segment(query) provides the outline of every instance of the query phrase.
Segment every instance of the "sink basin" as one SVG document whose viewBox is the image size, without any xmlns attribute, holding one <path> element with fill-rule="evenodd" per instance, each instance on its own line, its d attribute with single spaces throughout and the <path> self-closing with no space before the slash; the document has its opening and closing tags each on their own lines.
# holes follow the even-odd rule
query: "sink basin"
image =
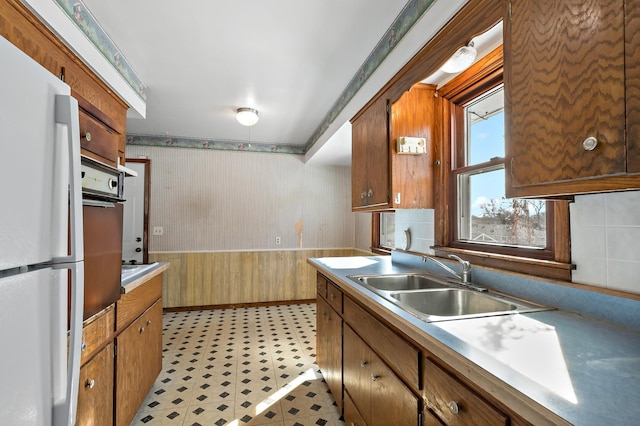
<svg viewBox="0 0 640 426">
<path fill-rule="evenodd" d="M 427 322 L 431 322 L 520 313 L 541 311 L 552 309 L 546 307 L 493 292 L 480 292 L 467 289 L 452 283 L 445 277 L 436 274 L 417 273 L 413 274 L 365 275 L 356 275 L 347 277 L 359 285 L 371 290 L 395 304 L 404 310 Z"/>
<path fill-rule="evenodd" d="M 352 276 L 351 279 L 372 289 L 372 290 L 387 291 L 422 290 L 423 289 L 437 289 L 450 288 L 451 286 L 440 280 L 425 275 L 413 274 L 401 274 L 397 275 L 386 275 L 364 276 Z"/>
<path fill-rule="evenodd" d="M 444 317 L 514 311 L 518 309 L 518 305 L 483 294 L 461 289 L 446 289 L 446 290 L 427 292 L 402 292 L 392 293 L 390 296 L 401 303 L 421 313 L 433 316 L 446 316 Z"/>
<path fill-rule="evenodd" d="M 451 288 L 439 290 L 394 292 L 389 293 L 387 298 L 407 311 L 429 322 L 490 316 L 540 311 L 551 309 L 543 306 L 493 293 L 482 293 L 464 289 Z"/>
</svg>

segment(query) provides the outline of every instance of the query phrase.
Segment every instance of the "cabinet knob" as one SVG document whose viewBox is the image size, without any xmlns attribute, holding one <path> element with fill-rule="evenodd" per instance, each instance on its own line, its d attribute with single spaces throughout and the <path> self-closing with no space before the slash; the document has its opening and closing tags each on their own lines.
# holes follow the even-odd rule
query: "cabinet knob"
<svg viewBox="0 0 640 426">
<path fill-rule="evenodd" d="M 151 320 L 147 320 L 146 325 L 147 323 L 147 326 L 151 325 L 152 321 Z"/>
<path fill-rule="evenodd" d="M 335 298 L 335 296 L 332 292 L 329 296 L 330 301 L 331 300 L 334 300 Z"/>
<path fill-rule="evenodd" d="M 142 327 L 141 326 L 140 331 L 141 334 L 144 333 L 145 329 L 146 328 Z"/>
<path fill-rule="evenodd" d="M 366 192 L 362 192 L 360 195 L 360 198 L 363 199 L 366 197 Z"/>
<path fill-rule="evenodd" d="M 85 351 L 87 349 L 87 345 L 86 342 L 82 342 L 81 347 L 81 351 Z"/>
<path fill-rule="evenodd" d="M 367 197 L 370 198 L 373 196 L 373 192 L 372 189 L 369 189 L 368 194 L 367 192 Z"/>
<path fill-rule="evenodd" d="M 138 253 L 142 251 L 142 248 L 139 247 L 135 249 L 135 253 L 136 252 Z"/>
<path fill-rule="evenodd" d="M 369 363 L 365 360 L 361 360 L 360 362 L 360 366 L 363 368 Z"/>
<path fill-rule="evenodd" d="M 95 386 L 95 380 L 93 379 L 89 380 L 88 379 L 84 387 L 91 389 Z"/>
<path fill-rule="evenodd" d="M 595 149 L 598 143 L 598 141 L 596 137 L 587 137 L 583 142 L 583 147 L 585 151 L 591 151 Z"/>
<path fill-rule="evenodd" d="M 84 139 L 88 142 L 90 142 L 92 138 L 92 136 L 90 132 L 86 132 L 84 135 Z"/>
<path fill-rule="evenodd" d="M 459 407 L 456 401 L 451 401 L 447 404 L 449 409 L 452 414 L 458 414 L 459 412 Z"/>
<path fill-rule="evenodd" d="M 378 375 L 372 374 L 371 377 L 372 381 L 376 381 L 381 377 Z"/>
</svg>

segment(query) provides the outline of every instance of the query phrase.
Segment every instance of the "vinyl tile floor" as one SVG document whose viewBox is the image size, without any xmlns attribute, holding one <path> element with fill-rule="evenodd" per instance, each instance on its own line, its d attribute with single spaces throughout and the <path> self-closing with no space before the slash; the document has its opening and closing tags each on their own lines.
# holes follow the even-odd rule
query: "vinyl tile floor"
<svg viewBox="0 0 640 426">
<path fill-rule="evenodd" d="M 256 425 L 290 426 L 297 425 L 344 425 L 334 400 L 315 362 L 315 350 L 316 304 L 286 305 L 163 313 L 163 366 L 161 372 L 134 419 L 131 425 L 179 425 L 183 426 Z"/>
</svg>

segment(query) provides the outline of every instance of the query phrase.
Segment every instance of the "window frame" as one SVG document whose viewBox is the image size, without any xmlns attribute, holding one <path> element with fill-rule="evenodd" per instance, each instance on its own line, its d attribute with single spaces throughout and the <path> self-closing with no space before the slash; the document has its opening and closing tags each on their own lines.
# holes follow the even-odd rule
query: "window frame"
<svg viewBox="0 0 640 426">
<path fill-rule="evenodd" d="M 566 281 L 571 280 L 569 213 L 568 200 L 548 201 L 546 207 L 547 245 L 545 249 L 524 248 L 483 244 L 457 240 L 458 231 L 457 202 L 457 175 L 464 170 L 466 131 L 464 105 L 483 94 L 503 84 L 503 52 L 500 46 L 439 89 L 440 140 L 442 141 L 440 156 L 441 165 L 436 187 L 436 207 L 435 211 L 436 221 L 434 250 L 437 255 L 444 256 L 454 253 L 462 256 L 476 264 Z"/>
</svg>

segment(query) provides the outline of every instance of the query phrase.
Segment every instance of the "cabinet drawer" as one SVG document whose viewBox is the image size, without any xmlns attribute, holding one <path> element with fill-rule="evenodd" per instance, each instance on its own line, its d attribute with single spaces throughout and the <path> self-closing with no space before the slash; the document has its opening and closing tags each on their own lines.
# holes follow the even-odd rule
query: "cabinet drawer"
<svg viewBox="0 0 640 426">
<path fill-rule="evenodd" d="M 318 273 L 317 276 L 317 292 L 318 296 L 319 296 L 326 299 L 327 295 L 327 282 L 326 278 L 322 275 Z"/>
<path fill-rule="evenodd" d="M 122 330 L 140 315 L 156 301 L 162 297 L 162 273 L 152 278 L 148 281 L 132 291 L 124 294 L 116 304 L 116 328 L 119 333 Z"/>
<path fill-rule="evenodd" d="M 419 373 L 420 353 L 418 349 L 398 335 L 354 302 L 348 297 L 344 297 L 344 309 L 343 318 L 367 343 L 374 351 L 386 361 L 389 366 L 415 390 L 421 389 L 420 377 Z"/>
<path fill-rule="evenodd" d="M 113 305 L 100 314 L 92 321 L 83 327 L 81 357 L 81 365 L 83 365 L 92 358 L 97 351 L 108 341 L 110 340 L 114 330 L 114 311 Z"/>
<path fill-rule="evenodd" d="M 80 138 L 81 148 L 91 152 L 115 164 L 117 159 L 119 140 L 120 135 L 115 132 L 93 117 L 81 109 L 79 114 Z"/>
<path fill-rule="evenodd" d="M 496 425 L 507 425 L 509 418 L 482 399 L 454 377 L 427 358 L 424 369 L 425 379 L 424 394 L 427 408 L 436 413 L 445 424 L 450 425 L 485 424 Z"/>
<path fill-rule="evenodd" d="M 342 314 L 343 310 L 343 294 L 339 288 L 331 283 L 327 283 L 327 300 L 331 306 L 337 313 Z"/>
</svg>

